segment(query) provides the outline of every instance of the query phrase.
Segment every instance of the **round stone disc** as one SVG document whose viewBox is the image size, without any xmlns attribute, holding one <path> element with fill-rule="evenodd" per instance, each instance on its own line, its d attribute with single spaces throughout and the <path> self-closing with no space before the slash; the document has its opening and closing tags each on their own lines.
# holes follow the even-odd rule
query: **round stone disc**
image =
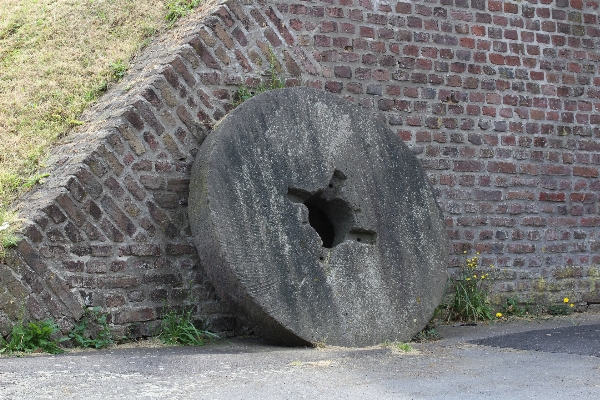
<svg viewBox="0 0 600 400">
<path fill-rule="evenodd" d="M 427 324 L 442 297 L 446 279 L 447 237 L 440 210 L 418 160 L 396 134 L 375 117 L 341 98 L 328 93 L 307 88 L 291 88 L 271 91 L 249 99 L 226 116 L 202 145 L 193 170 L 189 203 L 190 222 L 201 261 L 220 296 L 231 304 L 239 314 L 247 319 L 257 333 L 280 344 L 322 343 L 343 346 L 367 346 L 389 341 L 407 341 Z"/>
</svg>

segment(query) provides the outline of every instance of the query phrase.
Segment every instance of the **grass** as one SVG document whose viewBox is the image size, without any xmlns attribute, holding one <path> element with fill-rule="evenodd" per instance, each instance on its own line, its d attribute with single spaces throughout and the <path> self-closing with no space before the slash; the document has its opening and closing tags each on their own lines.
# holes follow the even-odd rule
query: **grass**
<svg viewBox="0 0 600 400">
<path fill-rule="evenodd" d="M 203 329 L 198 329 L 194 324 L 192 320 L 192 311 L 188 309 L 187 310 L 177 311 L 168 307 L 165 307 L 162 318 L 161 330 L 158 336 L 163 343 L 169 345 L 187 345 L 200 346 L 204 345 L 206 341 L 218 339 L 218 335 Z"/>
<path fill-rule="evenodd" d="M 170 26 L 176 22 L 180 18 L 186 15 L 193 9 L 197 7 L 201 2 L 201 0 L 170 0 L 166 6 L 168 11 L 165 18 L 169 23 Z"/>
<path fill-rule="evenodd" d="M 386 341 L 381 344 L 381 347 L 385 348 L 389 348 L 397 351 L 406 352 L 404 353 L 412 352 L 413 350 L 412 346 L 408 343 L 400 342 L 392 342 Z"/>
<path fill-rule="evenodd" d="M 167 29 L 179 18 L 198 5 L 199 0 L 153 0 L 147 1 L 119 0 L 89 1 L 69 0 L 3 0 L 0 9 L 0 106 L 0 218 L 0 227 L 7 223 L 8 227 L 0 231 L 0 259 L 5 248 L 14 242 L 11 238 L 18 225 L 15 213 L 10 211 L 11 205 L 18 196 L 42 179 L 38 173 L 51 147 L 72 128 L 82 123 L 78 118 L 112 83 L 121 79 L 127 71 L 129 60 L 157 34 Z"/>
</svg>

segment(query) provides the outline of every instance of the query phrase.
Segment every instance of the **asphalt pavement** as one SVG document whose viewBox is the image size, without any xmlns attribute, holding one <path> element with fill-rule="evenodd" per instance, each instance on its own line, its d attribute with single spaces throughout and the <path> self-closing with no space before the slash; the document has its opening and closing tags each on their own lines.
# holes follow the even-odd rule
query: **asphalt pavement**
<svg viewBox="0 0 600 400">
<path fill-rule="evenodd" d="M 482 399 L 600 399 L 600 314 L 584 313 L 544 320 L 506 322 L 474 326 L 443 325 L 436 329 L 444 338 L 434 342 L 411 344 L 413 351 L 405 352 L 393 346 L 375 346 L 367 348 L 289 348 L 272 346 L 255 338 L 227 340 L 201 347 L 152 347 L 151 343 L 121 346 L 98 351 L 80 351 L 57 355 L 0 358 L 0 399 L 317 399 Z"/>
</svg>

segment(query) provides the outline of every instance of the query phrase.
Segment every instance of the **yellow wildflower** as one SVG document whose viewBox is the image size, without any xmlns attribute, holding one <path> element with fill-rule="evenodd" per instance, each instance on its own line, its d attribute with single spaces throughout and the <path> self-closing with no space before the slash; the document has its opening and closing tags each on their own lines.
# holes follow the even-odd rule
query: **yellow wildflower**
<svg viewBox="0 0 600 400">
<path fill-rule="evenodd" d="M 574 307 L 575 306 L 572 302 L 570 305 L 570 307 Z"/>
<path fill-rule="evenodd" d="M 569 303 L 569 298 L 567 297 L 566 296 L 563 300 L 564 303 Z"/>
<path fill-rule="evenodd" d="M 497 312 L 496 314 L 496 318 L 502 318 L 503 314 L 501 312 Z"/>
</svg>

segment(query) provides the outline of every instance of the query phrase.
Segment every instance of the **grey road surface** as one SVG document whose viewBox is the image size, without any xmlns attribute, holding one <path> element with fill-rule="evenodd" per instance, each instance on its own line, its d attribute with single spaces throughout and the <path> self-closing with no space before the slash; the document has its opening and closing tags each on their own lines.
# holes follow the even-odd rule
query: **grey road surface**
<svg viewBox="0 0 600 400">
<path fill-rule="evenodd" d="M 414 351 L 404 352 L 393 347 L 349 348 L 287 348 L 271 346 L 257 339 L 237 339 L 201 347 L 120 347 L 99 351 L 75 352 L 60 355 L 0 358 L 0 399 L 343 399 L 530 399 L 600 399 L 600 355 L 598 346 L 600 315 L 588 313 L 542 321 L 521 321 L 475 326 L 442 326 L 437 329 L 445 338 L 439 341 L 412 345 Z"/>
</svg>

